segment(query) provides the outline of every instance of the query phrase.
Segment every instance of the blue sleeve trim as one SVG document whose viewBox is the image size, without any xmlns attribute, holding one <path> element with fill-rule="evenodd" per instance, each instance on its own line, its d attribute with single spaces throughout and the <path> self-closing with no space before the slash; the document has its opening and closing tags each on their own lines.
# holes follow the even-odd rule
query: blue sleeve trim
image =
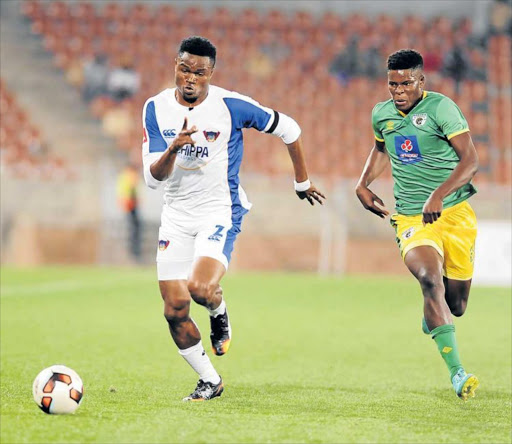
<svg viewBox="0 0 512 444">
<path fill-rule="evenodd" d="M 156 119 L 155 106 L 154 101 L 152 101 L 147 104 L 145 118 L 145 124 L 149 141 L 149 153 L 158 152 L 164 152 L 167 148 L 167 143 L 162 136 Z"/>
<path fill-rule="evenodd" d="M 236 129 L 247 128 L 254 128 L 259 131 L 263 131 L 267 125 L 272 115 L 261 108 L 251 103 L 241 99 L 235 98 L 223 98 L 230 112 L 233 125 Z"/>
</svg>

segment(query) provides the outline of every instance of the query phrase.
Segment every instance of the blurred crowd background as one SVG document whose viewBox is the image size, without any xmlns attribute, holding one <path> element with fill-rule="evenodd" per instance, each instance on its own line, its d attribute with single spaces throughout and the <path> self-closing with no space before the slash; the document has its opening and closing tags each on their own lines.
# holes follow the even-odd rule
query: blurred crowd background
<svg viewBox="0 0 512 444">
<path fill-rule="evenodd" d="M 427 88 L 448 95 L 459 105 L 468 120 L 481 163 L 475 182 L 481 191 L 474 203 L 480 218 L 510 221 L 510 187 L 512 183 L 512 47 L 512 9 L 509 1 L 491 0 L 429 2 L 392 0 L 388 2 L 355 1 L 276 2 L 264 1 L 128 1 L 31 1 L 1 1 L 0 164 L 2 179 L 2 260 L 13 263 L 70 262 L 103 263 L 153 263 L 161 195 L 145 190 L 140 180 L 141 110 L 147 98 L 173 85 L 174 59 L 180 40 L 191 35 L 204 35 L 217 46 L 218 58 L 212 83 L 250 96 L 265 105 L 293 116 L 301 125 L 311 177 L 329 193 L 328 208 L 318 212 L 293 201 L 291 164 L 286 149 L 279 139 L 247 131 L 242 176 L 251 200 L 258 204 L 247 218 L 241 249 L 234 259 L 235 268 L 260 268 L 342 272 L 361 271 L 402 272 L 391 229 L 359 208 L 351 191 L 374 141 L 369 117 L 375 102 L 387 100 L 386 57 L 399 48 L 413 48 L 424 54 Z M 389 168 L 377 187 L 389 208 L 393 208 Z"/>
</svg>

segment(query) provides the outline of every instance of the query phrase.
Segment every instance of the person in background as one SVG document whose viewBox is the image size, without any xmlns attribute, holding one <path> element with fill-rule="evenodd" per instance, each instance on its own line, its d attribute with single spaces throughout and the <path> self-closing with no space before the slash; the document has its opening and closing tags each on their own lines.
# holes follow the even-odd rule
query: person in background
<svg viewBox="0 0 512 444">
<path fill-rule="evenodd" d="M 132 96 L 139 90 L 140 84 L 140 76 L 134 69 L 132 60 L 128 57 L 124 57 L 121 62 L 121 66 L 112 70 L 109 76 L 107 86 L 108 92 L 113 99 L 117 101 L 121 101 Z"/>
<path fill-rule="evenodd" d="M 118 201 L 121 208 L 126 215 L 129 228 L 128 247 L 131 254 L 136 261 L 139 261 L 141 257 L 140 233 L 141 229 L 141 225 L 138 210 L 138 194 L 137 189 L 139 181 L 139 174 L 137 168 L 132 164 L 128 164 L 121 172 L 118 177 L 117 188 Z"/>
<path fill-rule="evenodd" d="M 96 97 L 107 93 L 107 84 L 109 76 L 109 70 L 106 56 L 102 54 L 96 54 L 93 59 L 86 63 L 83 69 L 83 84 L 82 95 L 85 101 L 89 102 Z"/>
</svg>

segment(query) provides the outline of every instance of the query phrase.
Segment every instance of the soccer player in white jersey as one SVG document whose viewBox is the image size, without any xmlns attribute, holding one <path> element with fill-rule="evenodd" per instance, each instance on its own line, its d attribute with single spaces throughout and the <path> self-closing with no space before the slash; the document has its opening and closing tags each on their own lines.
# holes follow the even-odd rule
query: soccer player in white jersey
<svg viewBox="0 0 512 444">
<path fill-rule="evenodd" d="M 190 299 L 207 308 L 210 316 L 212 350 L 218 356 L 227 353 L 231 338 L 231 330 L 220 281 L 227 269 L 236 237 L 240 232 L 242 219 L 251 206 L 239 181 L 239 170 L 243 152 L 242 128 L 252 128 L 281 137 L 288 149 L 295 173 L 294 189 L 300 199 L 307 199 L 312 206 L 316 200 L 320 205 L 325 197 L 308 179 L 298 124 L 286 115 L 265 107 L 248 97 L 211 85 L 216 57 L 216 48 L 208 39 L 195 36 L 182 40 L 175 63 L 175 88 L 165 90 L 147 100 L 143 110 L 143 160 L 145 181 L 150 188 L 165 187 L 165 191 L 157 255 L 157 271 L 160 290 L 164 303 L 164 313 L 171 335 L 181 354 L 200 377 L 197 387 L 184 401 L 205 401 L 221 395 L 224 388 L 222 379 L 213 366 L 203 347 L 199 330 L 189 315 Z"/>
</svg>

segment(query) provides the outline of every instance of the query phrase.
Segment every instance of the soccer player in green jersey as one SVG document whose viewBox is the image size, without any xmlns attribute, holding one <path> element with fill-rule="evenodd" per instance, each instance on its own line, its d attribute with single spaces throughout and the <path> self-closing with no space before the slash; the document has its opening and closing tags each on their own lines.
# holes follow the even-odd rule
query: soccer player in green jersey
<svg viewBox="0 0 512 444">
<path fill-rule="evenodd" d="M 397 213 L 391 217 L 391 223 L 396 231 L 396 239 L 406 266 L 420 283 L 424 301 L 423 331 L 432 336 L 450 372 L 451 381 L 456 394 L 464 400 L 472 397 L 479 384 L 477 376 L 464 372 L 459 356 L 452 316 L 462 316 L 466 308 L 472 279 L 476 230 L 476 217 L 467 199 L 477 191 L 470 182 L 477 170 L 478 160 L 466 120 L 457 105 L 449 98 L 439 93 L 424 90 L 425 82 L 422 56 L 414 50 L 404 49 L 391 54 L 388 59 L 388 87 L 392 99 L 377 104 L 372 111 L 372 121 L 376 142 L 368 158 L 356 188 L 356 193 L 364 208 L 383 218 L 389 214 L 380 198 L 369 189 L 370 184 L 381 174 L 387 163 L 391 162 Z"/>
</svg>

